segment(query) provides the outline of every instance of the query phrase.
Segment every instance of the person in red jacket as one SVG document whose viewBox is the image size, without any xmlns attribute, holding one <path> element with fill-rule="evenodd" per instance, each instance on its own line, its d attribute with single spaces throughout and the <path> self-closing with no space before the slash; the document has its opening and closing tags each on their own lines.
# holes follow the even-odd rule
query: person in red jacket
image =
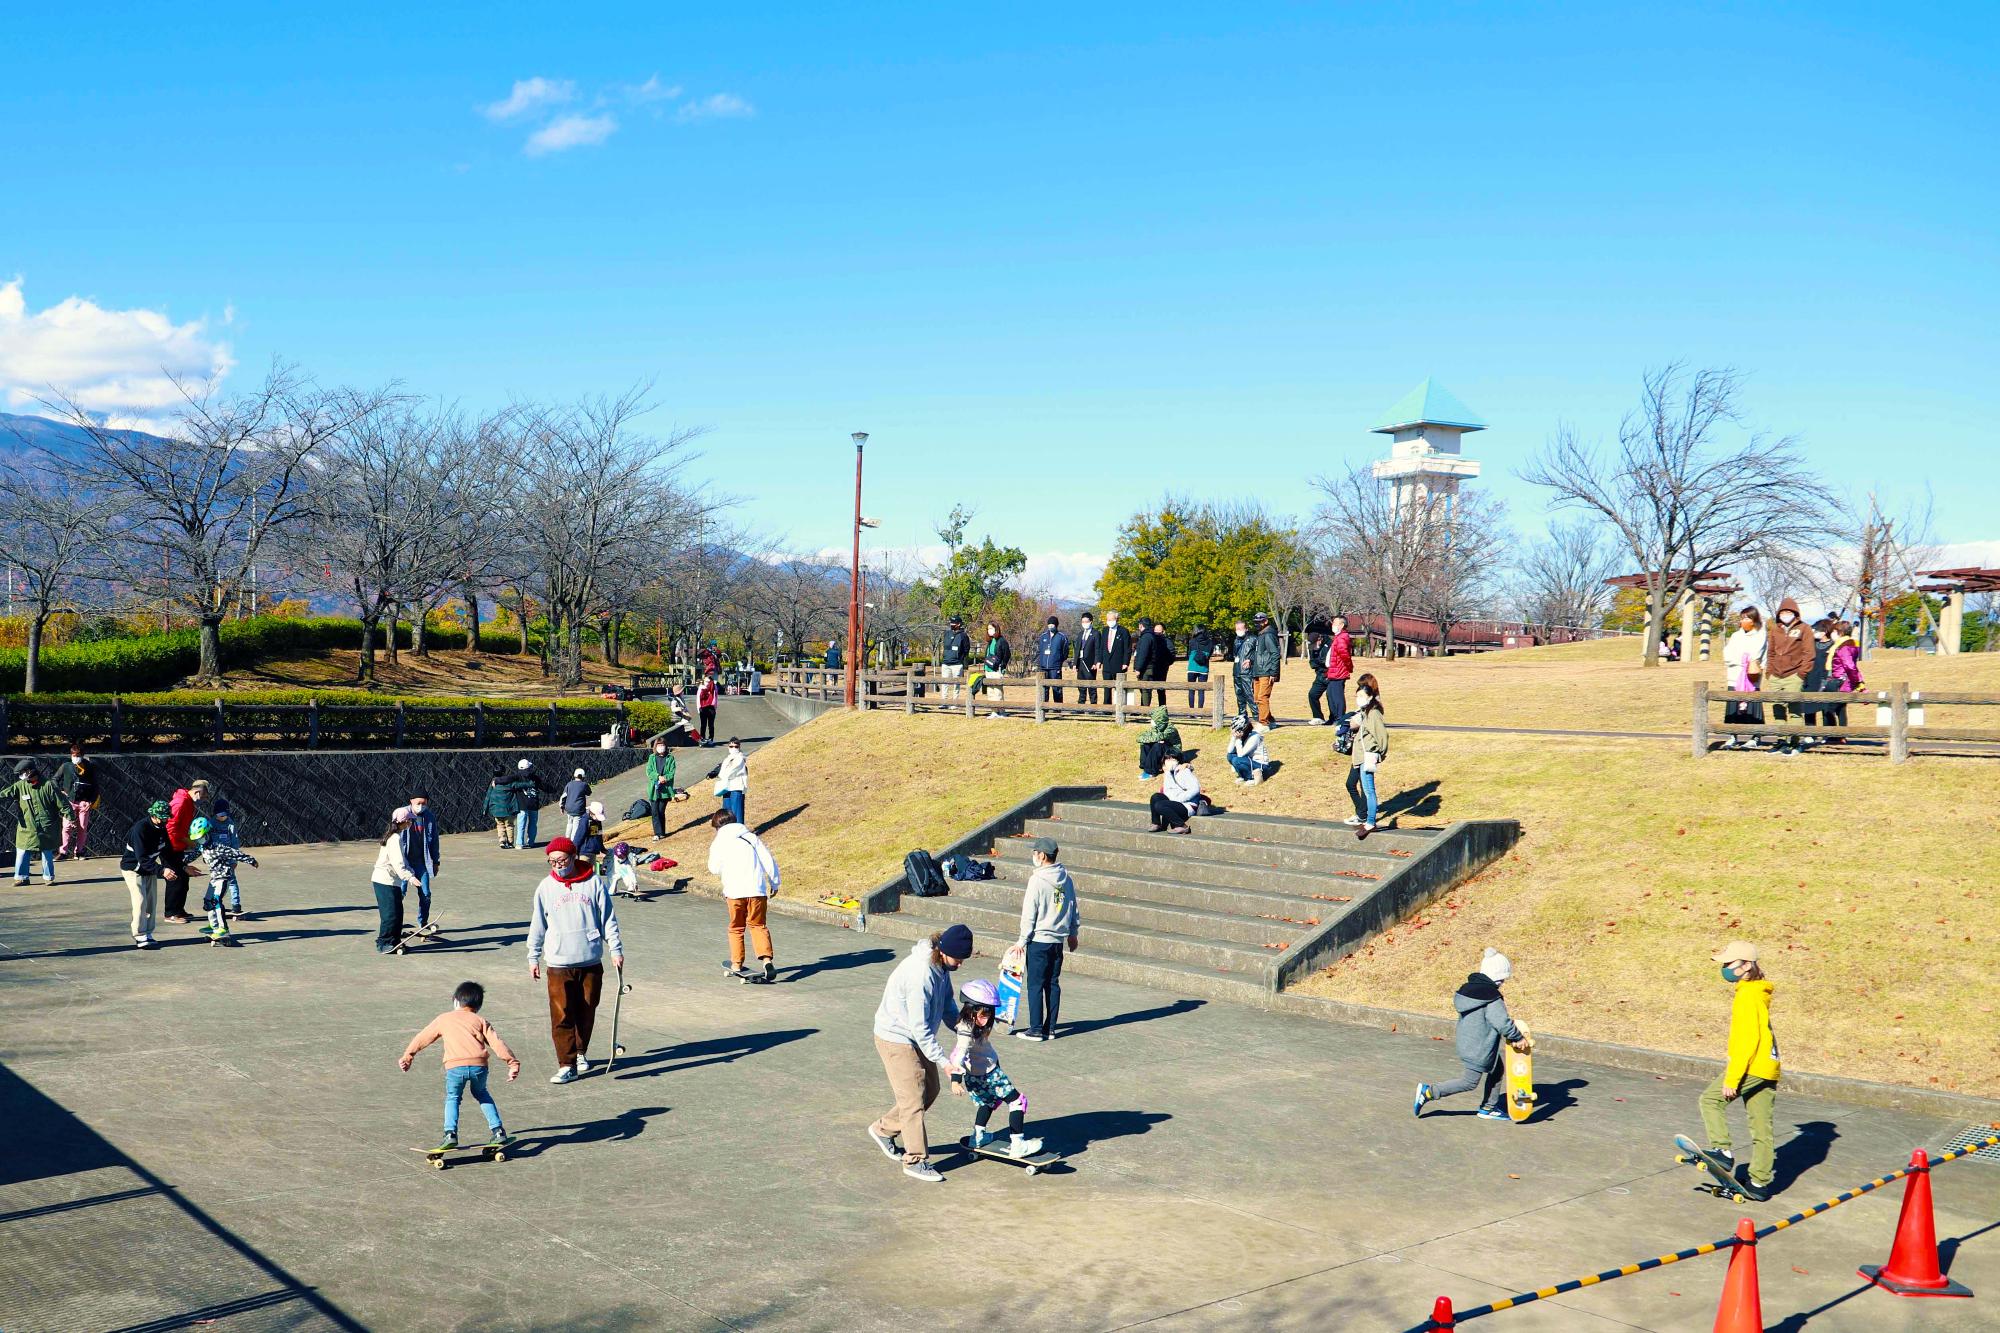
<svg viewBox="0 0 2000 1333">
<path fill-rule="evenodd" d="M 698 725 L 697 743 L 704 748 L 714 743 L 716 713 L 719 689 L 715 674 L 706 674 L 700 682 L 696 694 Z"/>
<path fill-rule="evenodd" d="M 180 861 L 184 863 L 190 859 L 187 854 L 192 846 L 191 826 L 210 794 L 210 785 L 206 779 L 197 779 L 186 787 L 176 790 L 171 799 L 166 831 L 168 843 Z M 179 925 L 191 922 L 186 906 L 188 883 L 186 875 L 166 880 L 164 891 L 162 919 Z"/>
<path fill-rule="evenodd" d="M 1315 680 L 1309 696 L 1313 725 L 1335 724 L 1346 714 L 1345 701 L 1346 684 L 1352 675 L 1352 644 L 1345 615 L 1335 615 L 1331 621 L 1331 632 L 1314 661 Z M 1329 711 L 1324 719 L 1320 716 L 1319 701 L 1321 697 L 1329 698 Z"/>
</svg>

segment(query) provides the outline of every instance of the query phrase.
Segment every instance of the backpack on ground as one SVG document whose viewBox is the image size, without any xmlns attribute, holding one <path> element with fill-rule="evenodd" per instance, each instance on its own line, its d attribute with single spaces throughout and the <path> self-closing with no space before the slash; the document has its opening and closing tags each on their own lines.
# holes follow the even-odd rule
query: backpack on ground
<svg viewBox="0 0 2000 1333">
<path fill-rule="evenodd" d="M 651 810 L 649 803 L 642 799 L 634 801 L 627 811 L 625 818 L 631 820 L 649 817 Z"/>
<path fill-rule="evenodd" d="M 907 854 L 904 862 L 906 878 L 910 891 L 919 897 L 946 896 L 949 892 L 947 883 L 937 861 L 926 850 L 918 849 Z"/>
</svg>

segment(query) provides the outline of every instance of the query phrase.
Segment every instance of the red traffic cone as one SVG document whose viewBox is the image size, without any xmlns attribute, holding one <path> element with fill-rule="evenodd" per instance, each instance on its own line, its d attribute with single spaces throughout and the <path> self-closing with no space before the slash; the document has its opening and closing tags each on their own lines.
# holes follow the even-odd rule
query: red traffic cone
<svg viewBox="0 0 2000 1333">
<path fill-rule="evenodd" d="M 1858 1270 L 1861 1276 L 1886 1290 L 1901 1296 L 1972 1297 L 1972 1290 L 1944 1276 L 1938 1261 L 1928 1155 L 1922 1148 L 1913 1152 L 1906 1179 L 1906 1188 L 1891 1254 L 1887 1265 L 1864 1265 Z"/>
<path fill-rule="evenodd" d="M 1455 1314 L 1450 1297 L 1441 1295 L 1435 1300 L 1429 1326 L 1431 1330 L 1451 1330 L 1456 1328 Z"/>
<path fill-rule="evenodd" d="M 1713 1329 L 1715 1333 L 1764 1333 L 1756 1255 L 1755 1226 L 1749 1218 L 1740 1219 Z"/>
</svg>

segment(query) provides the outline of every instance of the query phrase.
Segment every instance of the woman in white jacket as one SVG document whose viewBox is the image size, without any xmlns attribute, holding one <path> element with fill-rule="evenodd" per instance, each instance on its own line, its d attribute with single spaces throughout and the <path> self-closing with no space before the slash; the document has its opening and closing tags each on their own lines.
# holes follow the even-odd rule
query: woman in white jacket
<svg viewBox="0 0 2000 1333">
<path fill-rule="evenodd" d="M 745 804 L 747 788 L 747 761 L 738 738 L 732 736 L 727 743 L 727 750 L 717 771 L 715 792 L 734 823 L 745 824 Z"/>
<path fill-rule="evenodd" d="M 404 895 L 408 888 L 421 888 L 421 883 L 412 872 L 402 848 L 403 835 L 413 825 L 406 806 L 396 811 L 381 843 L 371 877 L 379 914 L 379 924 L 376 947 L 379 954 L 393 953 L 402 940 Z"/>
<path fill-rule="evenodd" d="M 1233 730 L 1226 757 L 1239 783 L 1254 784 L 1261 783 L 1271 763 L 1263 734 L 1257 732 L 1246 717 L 1239 717 Z"/>
<path fill-rule="evenodd" d="M 1725 674 L 1725 689 L 1758 691 L 1764 676 L 1768 637 L 1760 612 L 1753 606 L 1745 606 L 1739 614 L 1739 628 L 1730 634 L 1725 643 L 1722 654 Z M 1733 702 L 1725 709 L 1725 722 L 1759 724 L 1764 721 L 1762 704 L 1750 702 Z M 1724 749 L 1757 748 L 1756 737 L 1731 735 L 1723 744 Z"/>
<path fill-rule="evenodd" d="M 1153 832 L 1164 831 L 1183 835 L 1189 832 L 1188 821 L 1202 801 L 1199 779 L 1190 765 L 1170 754 L 1165 758 L 1161 779 L 1162 789 L 1152 796 L 1150 804 Z"/>
</svg>

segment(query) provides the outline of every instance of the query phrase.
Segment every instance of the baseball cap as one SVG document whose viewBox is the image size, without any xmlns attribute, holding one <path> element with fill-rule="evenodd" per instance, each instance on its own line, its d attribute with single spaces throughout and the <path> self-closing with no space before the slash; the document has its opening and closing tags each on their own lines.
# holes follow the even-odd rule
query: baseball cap
<svg viewBox="0 0 2000 1333">
<path fill-rule="evenodd" d="M 1058 846 L 1052 838 L 1040 837 L 1034 840 L 1030 847 L 1032 851 L 1054 858 L 1058 853 Z"/>
<path fill-rule="evenodd" d="M 1745 962 L 1754 963 L 1758 961 L 1759 953 L 1756 945 L 1743 941 L 1732 941 L 1712 956 L 1712 960 L 1719 963 Z"/>
</svg>

